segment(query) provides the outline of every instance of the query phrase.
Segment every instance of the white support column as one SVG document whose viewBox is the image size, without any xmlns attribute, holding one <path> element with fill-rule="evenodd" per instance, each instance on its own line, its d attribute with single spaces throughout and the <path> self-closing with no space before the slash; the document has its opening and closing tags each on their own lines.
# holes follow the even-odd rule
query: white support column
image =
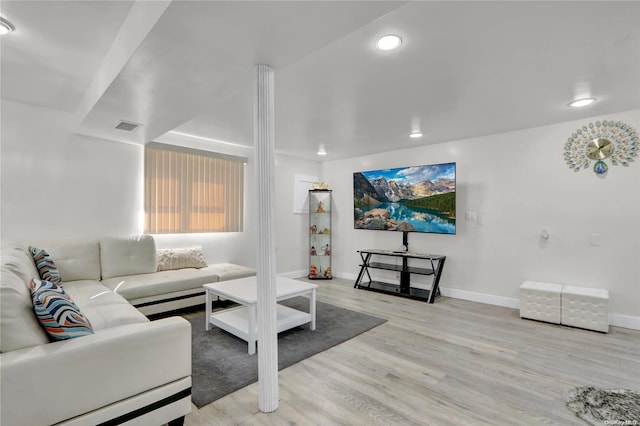
<svg viewBox="0 0 640 426">
<path fill-rule="evenodd" d="M 275 168 L 274 151 L 274 83 L 273 70 L 267 65 L 257 65 L 255 74 L 254 111 L 254 138 L 255 152 L 257 203 L 257 291 L 258 354 L 259 384 L 259 409 L 263 412 L 272 412 L 277 410 L 279 401 L 278 384 L 278 358 L 276 316 L 275 219 L 275 204 L 274 195 L 275 189 L 274 172 Z"/>
</svg>

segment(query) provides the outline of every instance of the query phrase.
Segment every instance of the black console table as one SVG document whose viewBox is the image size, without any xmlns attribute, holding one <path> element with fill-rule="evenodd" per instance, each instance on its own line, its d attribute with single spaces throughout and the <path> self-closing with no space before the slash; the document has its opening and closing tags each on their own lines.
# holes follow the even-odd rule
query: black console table
<svg viewBox="0 0 640 426">
<path fill-rule="evenodd" d="M 358 251 L 362 259 L 361 269 L 353 288 L 356 288 L 390 294 L 433 303 L 436 297 L 440 296 L 439 283 L 445 261 L 446 256 L 397 251 L 367 249 Z M 399 285 L 386 283 L 372 280 L 368 269 L 379 269 L 400 272 L 400 280 Z M 433 276 L 433 282 L 430 290 L 410 287 L 410 280 L 411 274 Z M 409 259 L 417 259 L 427 261 L 427 267 L 408 266 Z M 402 265 L 397 265 L 383 262 L 387 258 L 394 257 L 402 259 Z M 369 279 L 368 283 L 362 283 L 365 274 Z M 379 260 L 381 258 L 382 262 L 371 260 L 374 259 Z"/>
</svg>

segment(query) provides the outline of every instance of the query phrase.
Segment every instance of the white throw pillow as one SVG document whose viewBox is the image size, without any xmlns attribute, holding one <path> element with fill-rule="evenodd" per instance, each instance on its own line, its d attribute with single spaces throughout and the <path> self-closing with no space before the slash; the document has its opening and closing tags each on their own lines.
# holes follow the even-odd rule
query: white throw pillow
<svg viewBox="0 0 640 426">
<path fill-rule="evenodd" d="M 156 253 L 156 257 L 157 271 L 171 270 L 187 268 L 201 268 L 207 266 L 201 247 L 193 247 L 191 248 L 167 249 L 159 249 Z"/>
</svg>

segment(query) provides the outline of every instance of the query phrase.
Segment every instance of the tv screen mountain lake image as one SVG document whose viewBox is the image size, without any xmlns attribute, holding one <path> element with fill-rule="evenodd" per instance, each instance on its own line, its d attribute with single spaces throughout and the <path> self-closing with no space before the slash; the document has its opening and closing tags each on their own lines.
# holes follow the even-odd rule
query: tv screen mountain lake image
<svg viewBox="0 0 640 426">
<path fill-rule="evenodd" d="M 456 230 L 456 163 L 451 163 L 438 164 L 359 172 L 354 173 L 354 229 L 360 229 L 455 234 Z"/>
</svg>

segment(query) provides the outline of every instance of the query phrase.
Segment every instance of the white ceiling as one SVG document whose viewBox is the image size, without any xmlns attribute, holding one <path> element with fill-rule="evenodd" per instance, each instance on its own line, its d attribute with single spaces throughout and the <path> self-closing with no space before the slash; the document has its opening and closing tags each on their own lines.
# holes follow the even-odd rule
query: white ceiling
<svg viewBox="0 0 640 426">
<path fill-rule="evenodd" d="M 155 139 L 172 130 L 249 146 L 253 145 L 253 66 L 258 63 L 270 64 L 275 71 L 276 149 L 283 153 L 322 161 L 538 126 L 640 108 L 640 1 L 504 2 L 256 1 L 0 1 L 0 14 L 14 23 L 16 32 L 1 39 L 1 68 L 2 98 L 63 110 L 77 115 L 77 132 L 103 138 L 142 143 Z M 400 50 L 382 53 L 373 47 L 377 36 L 395 32 L 404 39 Z M 570 109 L 565 105 L 574 97 L 589 95 L 599 100 L 588 108 Z M 121 119 L 144 125 L 131 133 L 112 129 Z M 407 137 L 414 127 L 426 135 L 418 140 Z M 319 144 L 326 145 L 327 157 L 315 157 Z"/>
</svg>

